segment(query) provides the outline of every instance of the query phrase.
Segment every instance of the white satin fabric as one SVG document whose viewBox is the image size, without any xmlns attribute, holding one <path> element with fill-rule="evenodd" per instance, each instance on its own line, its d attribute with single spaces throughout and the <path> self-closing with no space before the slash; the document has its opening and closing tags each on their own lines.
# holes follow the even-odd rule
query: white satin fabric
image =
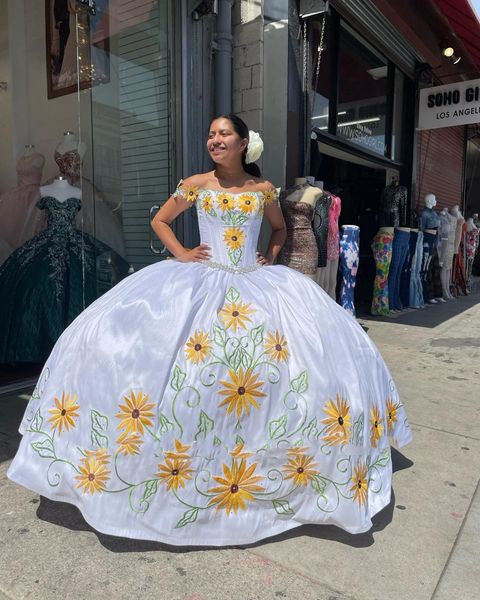
<svg viewBox="0 0 480 600">
<path fill-rule="evenodd" d="M 265 200 L 257 193 L 257 213 L 242 212 L 238 194 L 228 215 L 219 208 L 217 192 L 202 190 L 196 199 L 202 240 L 212 245 L 212 260 L 229 268 L 170 260 L 150 266 L 127 278 L 85 310 L 62 334 L 47 362 L 21 424 L 22 442 L 7 474 L 11 479 L 44 496 L 76 505 L 93 528 L 105 533 L 182 545 L 226 545 L 251 543 L 305 523 L 334 524 L 354 534 L 370 529 L 372 516 L 390 503 L 392 473 L 389 442 L 401 447 L 412 438 L 393 380 L 377 349 L 359 325 L 309 278 L 285 266 L 267 266 L 251 270 Z M 226 251 L 227 228 L 240 221 L 246 243 L 235 256 Z M 206 194 L 213 202 L 201 208 Z"/>
</svg>

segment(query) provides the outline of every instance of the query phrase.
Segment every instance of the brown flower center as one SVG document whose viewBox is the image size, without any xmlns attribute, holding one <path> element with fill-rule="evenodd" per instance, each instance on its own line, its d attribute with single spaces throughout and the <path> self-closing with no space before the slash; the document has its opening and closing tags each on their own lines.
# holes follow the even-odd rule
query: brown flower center
<svg viewBox="0 0 480 600">
<path fill-rule="evenodd" d="M 177 469 L 173 469 L 171 472 L 171 473 L 173 476 L 177 476 L 179 474 L 179 470 Z"/>
<path fill-rule="evenodd" d="M 93 473 L 89 473 L 88 478 L 89 481 L 94 481 L 95 479 L 95 475 Z"/>
<path fill-rule="evenodd" d="M 138 409 L 134 409 L 132 412 L 132 418 L 137 419 L 138 419 L 140 415 L 140 411 Z"/>
<path fill-rule="evenodd" d="M 238 394 L 240 395 L 244 395 L 246 391 L 244 386 L 238 388 Z"/>
<path fill-rule="evenodd" d="M 236 310 L 232 312 L 232 316 L 236 318 L 237 317 L 239 316 L 239 311 L 236 311 Z"/>
<path fill-rule="evenodd" d="M 374 422 L 374 427 L 377 428 L 378 426 L 378 422 L 376 419 Z"/>
<path fill-rule="evenodd" d="M 238 492 L 238 486 L 237 484 L 233 484 L 230 489 L 232 494 L 234 494 Z"/>
<path fill-rule="evenodd" d="M 61 416 L 65 416 L 67 411 L 65 410 L 67 409 L 62 409 L 61 414 Z"/>
<path fill-rule="evenodd" d="M 226 205 L 228 204 L 228 199 L 224 198 L 226 199 L 223 199 L 223 204 Z"/>
<path fill-rule="evenodd" d="M 237 241 L 238 237 L 237 239 L 237 236 L 232 236 L 232 241 Z"/>
<path fill-rule="evenodd" d="M 280 344 L 276 344 L 275 348 L 278 352 L 282 351 L 282 345 Z"/>
<path fill-rule="evenodd" d="M 362 487 L 362 481 L 360 480 L 359 479 L 357 485 L 358 489 L 361 489 Z"/>
<path fill-rule="evenodd" d="M 390 412 L 389 411 L 388 416 L 389 420 L 392 420 L 392 413 Z"/>
<path fill-rule="evenodd" d="M 201 350 L 202 349 L 202 345 L 198 343 L 194 346 L 195 351 L 197 351 L 197 352 Z"/>
<path fill-rule="evenodd" d="M 302 473 L 304 472 L 304 468 L 302 467 L 298 467 L 297 469 L 297 473 L 301 474 Z"/>
<path fill-rule="evenodd" d="M 338 422 L 342 427 L 344 423 L 344 420 L 342 416 L 341 415 L 338 419 Z"/>
<path fill-rule="evenodd" d="M 246 200 L 245 203 L 245 204 L 249 206 L 251 203 L 251 201 L 250 200 Z"/>
</svg>

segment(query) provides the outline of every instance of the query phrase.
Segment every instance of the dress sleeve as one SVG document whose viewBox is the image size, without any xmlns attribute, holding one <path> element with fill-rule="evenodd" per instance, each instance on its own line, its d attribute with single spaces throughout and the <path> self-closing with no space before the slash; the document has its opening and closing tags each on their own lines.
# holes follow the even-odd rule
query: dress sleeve
<svg viewBox="0 0 480 600">
<path fill-rule="evenodd" d="M 47 197 L 42 197 L 37 201 L 36 206 L 41 210 L 42 210 L 46 208 L 46 205 Z"/>
<path fill-rule="evenodd" d="M 263 195 L 264 205 L 267 206 L 273 203 L 274 203 L 278 205 L 279 201 L 279 192 L 280 188 L 273 188 L 273 187 L 263 192 Z"/>
<path fill-rule="evenodd" d="M 181 179 L 172 195 L 173 199 L 183 199 L 192 204 L 195 203 L 199 195 L 200 191 L 198 186 L 190 185 L 185 185 L 184 181 L 185 180 Z"/>
</svg>

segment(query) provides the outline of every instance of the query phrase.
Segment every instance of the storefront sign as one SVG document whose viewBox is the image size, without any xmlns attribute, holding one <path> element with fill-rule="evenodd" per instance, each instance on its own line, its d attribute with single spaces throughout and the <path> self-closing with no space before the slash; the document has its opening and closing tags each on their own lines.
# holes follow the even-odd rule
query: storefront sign
<svg viewBox="0 0 480 600">
<path fill-rule="evenodd" d="M 427 88 L 420 91 L 419 119 L 418 129 L 431 129 L 476 123 L 480 123 L 480 79 Z"/>
</svg>

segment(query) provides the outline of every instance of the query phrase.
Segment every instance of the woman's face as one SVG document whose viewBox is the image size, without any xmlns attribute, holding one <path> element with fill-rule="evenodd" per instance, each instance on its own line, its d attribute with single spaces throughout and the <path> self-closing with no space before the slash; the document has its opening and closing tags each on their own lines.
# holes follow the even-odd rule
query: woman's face
<svg viewBox="0 0 480 600">
<path fill-rule="evenodd" d="M 213 161 L 217 164 L 228 165 L 234 165 L 242 160 L 242 156 L 248 144 L 248 140 L 240 138 L 234 129 L 230 120 L 225 118 L 214 119 L 210 126 L 207 143 L 207 149 Z"/>
</svg>

